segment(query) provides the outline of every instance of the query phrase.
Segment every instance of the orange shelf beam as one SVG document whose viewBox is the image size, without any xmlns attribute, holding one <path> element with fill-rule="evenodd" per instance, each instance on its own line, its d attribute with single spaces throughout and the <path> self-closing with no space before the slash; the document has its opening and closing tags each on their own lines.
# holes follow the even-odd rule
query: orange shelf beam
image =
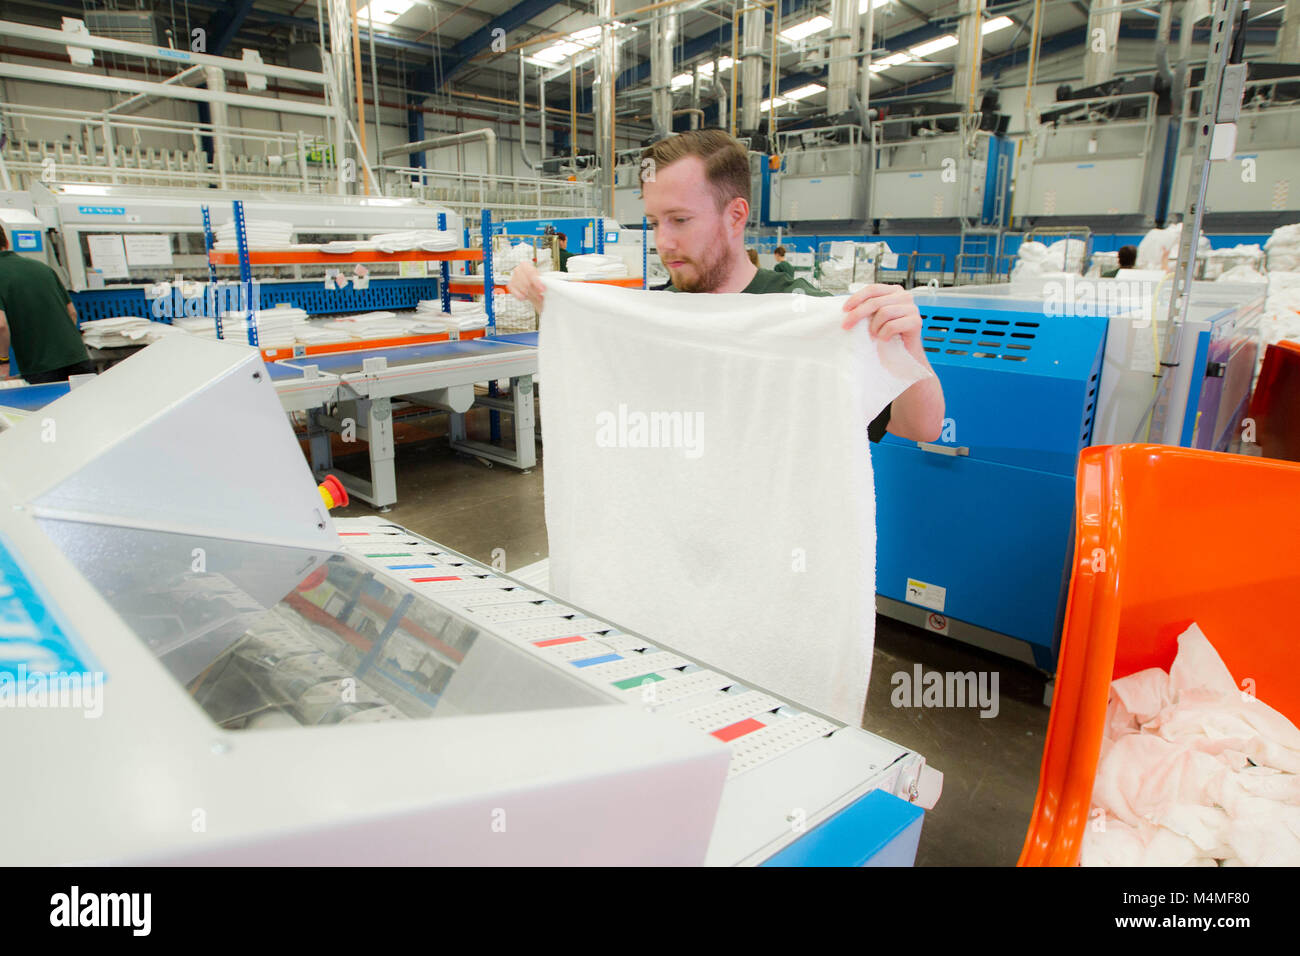
<svg viewBox="0 0 1300 956">
<path fill-rule="evenodd" d="M 304 250 L 264 251 L 253 251 L 249 253 L 250 265 L 293 265 L 297 264 L 332 265 L 347 263 L 372 263 L 422 261 L 481 261 L 483 257 L 482 249 L 462 249 L 443 252 L 431 252 L 416 250 L 387 253 L 376 251 L 360 251 L 348 254 L 329 254 Z M 239 264 L 238 252 L 210 252 L 209 259 L 212 264 L 230 266 Z"/>
<path fill-rule="evenodd" d="M 484 285 L 481 283 L 474 283 L 456 282 L 454 278 L 449 284 L 449 290 L 451 294 L 460 294 L 479 295 L 483 294 Z M 508 289 L 508 283 L 506 282 L 493 282 L 494 289 Z"/>
<path fill-rule="evenodd" d="M 325 344 L 305 347 L 301 357 L 341 353 L 346 352 L 448 341 L 449 333 L 433 333 L 426 335 L 408 336 L 377 339 L 357 340 L 344 343 Z M 295 358 L 294 347 L 261 349 L 263 360 L 268 361 Z M 486 334 L 484 328 L 461 332 L 460 341 L 482 337 Z"/>
</svg>

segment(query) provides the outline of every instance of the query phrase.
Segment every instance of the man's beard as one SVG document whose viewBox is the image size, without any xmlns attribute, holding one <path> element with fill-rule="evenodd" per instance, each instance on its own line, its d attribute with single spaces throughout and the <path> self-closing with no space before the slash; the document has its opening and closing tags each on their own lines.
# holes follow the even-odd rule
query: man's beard
<svg viewBox="0 0 1300 956">
<path fill-rule="evenodd" d="M 695 278 L 690 280 L 684 278 L 680 279 L 670 270 L 673 286 L 681 292 L 711 292 L 723 284 L 729 276 L 731 271 L 724 237 L 720 236 L 718 242 L 713 248 L 717 249 L 717 254 L 712 258 L 705 260 L 686 260 L 688 265 L 694 267 Z"/>
</svg>

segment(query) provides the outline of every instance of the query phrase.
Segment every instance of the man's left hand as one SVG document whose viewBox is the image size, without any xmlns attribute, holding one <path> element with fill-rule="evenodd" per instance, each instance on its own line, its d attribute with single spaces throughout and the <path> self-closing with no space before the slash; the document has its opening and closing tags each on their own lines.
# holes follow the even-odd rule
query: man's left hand
<svg viewBox="0 0 1300 956">
<path fill-rule="evenodd" d="M 897 285 L 871 284 L 851 295 L 844 305 L 845 317 L 842 326 L 848 330 L 860 322 L 868 321 L 871 335 L 882 342 L 898 336 L 910 354 L 922 358 L 921 333 L 921 317 L 911 292 Z"/>
</svg>

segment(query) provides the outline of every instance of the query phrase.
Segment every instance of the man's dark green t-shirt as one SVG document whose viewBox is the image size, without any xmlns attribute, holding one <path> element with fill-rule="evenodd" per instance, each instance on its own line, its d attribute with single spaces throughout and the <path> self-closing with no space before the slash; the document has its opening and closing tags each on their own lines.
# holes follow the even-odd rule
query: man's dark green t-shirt
<svg viewBox="0 0 1300 956">
<path fill-rule="evenodd" d="M 559 250 L 559 270 L 567 273 L 567 262 L 574 254 L 561 247 Z"/>
<path fill-rule="evenodd" d="M 4 312 L 10 331 L 10 339 L 20 373 L 25 376 L 45 372 L 88 361 L 89 357 L 76 324 L 70 318 L 66 308 L 70 299 L 56 273 L 45 264 L 18 255 L 11 250 L 0 251 L 0 311 Z"/>
<path fill-rule="evenodd" d="M 781 261 L 775 264 L 772 271 L 786 276 L 792 278 L 794 277 L 795 273 L 794 267 L 788 262 Z"/>
<path fill-rule="evenodd" d="M 771 270 L 759 268 L 750 283 L 742 290 L 742 294 L 773 294 L 801 292 L 805 294 L 817 296 L 828 296 L 832 294 L 814 286 L 802 278 L 796 278 Z M 868 430 L 869 439 L 874 442 L 879 442 L 884 436 L 890 420 L 892 405 L 886 405 L 883 411 L 869 423 Z M 667 291 L 678 292 L 670 283 L 661 288 Z"/>
</svg>

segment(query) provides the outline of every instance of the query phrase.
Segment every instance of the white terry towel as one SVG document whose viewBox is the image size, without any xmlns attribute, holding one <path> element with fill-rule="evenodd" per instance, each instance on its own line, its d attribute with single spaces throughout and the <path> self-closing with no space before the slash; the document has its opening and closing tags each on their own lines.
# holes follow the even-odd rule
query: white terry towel
<svg viewBox="0 0 1300 956">
<path fill-rule="evenodd" d="M 875 507 L 866 424 L 894 397 L 927 374 L 897 341 L 878 346 L 864 324 L 843 331 L 843 299 L 792 295 L 682 294 L 569 283 L 546 277 L 545 307 L 540 319 L 539 378 L 544 384 L 545 496 L 552 588 L 558 596 L 674 649 L 849 724 L 859 726 L 867 690 L 874 635 Z"/>
</svg>

